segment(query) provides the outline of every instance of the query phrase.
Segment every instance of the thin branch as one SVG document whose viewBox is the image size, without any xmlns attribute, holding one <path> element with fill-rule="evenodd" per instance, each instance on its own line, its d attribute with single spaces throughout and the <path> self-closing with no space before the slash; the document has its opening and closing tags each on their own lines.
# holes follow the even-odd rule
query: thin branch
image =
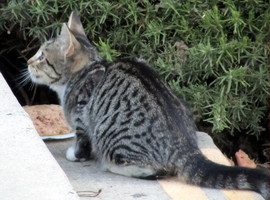
<svg viewBox="0 0 270 200">
<path fill-rule="evenodd" d="M 100 188 L 97 192 L 93 191 L 77 191 L 77 193 L 79 196 L 80 197 L 96 197 L 100 194 L 102 190 Z"/>
</svg>

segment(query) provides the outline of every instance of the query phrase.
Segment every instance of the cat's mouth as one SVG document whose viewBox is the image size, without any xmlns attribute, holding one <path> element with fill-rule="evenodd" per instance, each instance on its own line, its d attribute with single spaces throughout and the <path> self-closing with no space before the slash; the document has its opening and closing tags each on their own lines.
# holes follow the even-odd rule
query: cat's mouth
<svg viewBox="0 0 270 200">
<path fill-rule="evenodd" d="M 41 76 L 37 75 L 34 75 L 35 79 L 40 79 Z"/>
<path fill-rule="evenodd" d="M 40 75 L 33 73 L 31 69 L 28 68 L 28 71 L 32 81 L 38 83 L 42 82 L 41 81 L 41 77 L 42 78 Z"/>
<path fill-rule="evenodd" d="M 34 74 L 30 72 L 30 76 L 32 80 L 32 81 L 37 83 L 41 82 L 41 76 L 37 75 Z"/>
</svg>

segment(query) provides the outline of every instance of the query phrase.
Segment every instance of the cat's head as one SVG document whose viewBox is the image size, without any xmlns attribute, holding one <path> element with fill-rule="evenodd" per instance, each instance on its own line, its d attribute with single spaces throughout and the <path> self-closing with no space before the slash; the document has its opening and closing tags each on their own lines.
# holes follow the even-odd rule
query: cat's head
<svg viewBox="0 0 270 200">
<path fill-rule="evenodd" d="M 69 19 L 68 24 L 63 24 L 60 35 L 47 41 L 43 44 L 41 46 L 35 55 L 28 60 L 28 70 L 32 81 L 41 84 L 50 85 L 48 86 L 57 85 L 64 85 L 69 78 L 78 71 L 94 62 L 101 60 L 101 58 L 98 53 L 95 47 L 91 45 L 83 29 L 80 19 L 76 13 L 73 11 Z"/>
</svg>

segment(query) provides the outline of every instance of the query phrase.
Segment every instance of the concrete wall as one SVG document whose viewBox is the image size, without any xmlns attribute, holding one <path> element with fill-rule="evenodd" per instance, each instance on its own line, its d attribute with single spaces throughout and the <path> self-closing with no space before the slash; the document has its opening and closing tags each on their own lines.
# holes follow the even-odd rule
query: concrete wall
<svg viewBox="0 0 270 200">
<path fill-rule="evenodd" d="M 77 200 L 79 199 L 76 193 L 72 188 L 65 174 L 38 135 L 29 117 L 22 108 L 13 94 L 3 77 L 1 73 L 0 74 L 0 147 L 0 199 L 3 200 Z"/>
</svg>

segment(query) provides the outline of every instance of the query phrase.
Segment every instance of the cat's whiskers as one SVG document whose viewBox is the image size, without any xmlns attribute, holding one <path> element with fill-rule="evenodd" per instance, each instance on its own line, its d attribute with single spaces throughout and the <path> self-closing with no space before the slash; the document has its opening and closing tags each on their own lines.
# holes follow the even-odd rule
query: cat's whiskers
<svg viewBox="0 0 270 200">
<path fill-rule="evenodd" d="M 33 82 L 32 82 L 29 88 L 31 91 L 34 90 L 36 90 L 37 86 L 37 84 L 36 84 Z"/>
<path fill-rule="evenodd" d="M 26 85 L 30 84 L 30 85 L 29 89 L 32 90 L 36 87 L 36 84 L 35 83 L 31 81 L 31 77 L 29 73 L 27 68 L 24 68 L 20 74 L 21 75 L 18 75 L 15 79 L 16 82 L 18 83 L 16 87 L 21 88 L 21 87 L 25 87 Z"/>
</svg>

